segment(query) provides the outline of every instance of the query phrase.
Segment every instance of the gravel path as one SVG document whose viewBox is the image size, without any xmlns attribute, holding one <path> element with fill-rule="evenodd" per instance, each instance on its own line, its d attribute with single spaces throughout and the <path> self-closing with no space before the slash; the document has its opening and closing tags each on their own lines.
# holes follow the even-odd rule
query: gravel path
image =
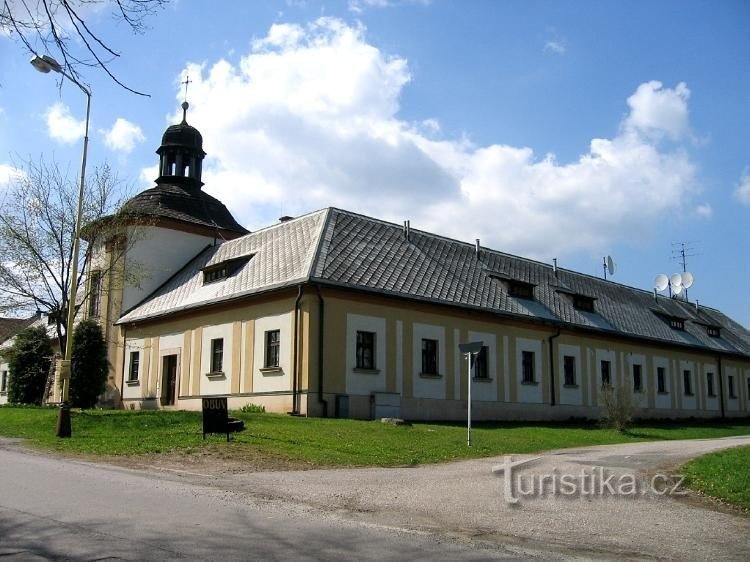
<svg viewBox="0 0 750 562">
<path fill-rule="evenodd" d="M 493 467 L 504 461 L 503 457 L 407 468 L 346 469 L 251 473 L 228 475 L 217 483 L 214 476 L 170 471 L 168 477 L 206 484 L 259 497 L 314 507 L 346 518 L 403 528 L 556 552 L 565 555 L 599 558 L 616 557 L 641 558 L 750 560 L 750 517 L 716 509 L 709 501 L 694 497 L 651 494 L 647 484 L 656 472 L 674 475 L 677 467 L 687 459 L 727 447 L 750 445 L 750 436 L 720 439 L 654 442 L 559 450 L 541 454 L 534 462 L 516 468 L 526 485 L 544 475 L 579 475 L 583 469 L 588 474 L 612 476 L 612 483 L 625 485 L 635 480 L 639 490 L 636 495 L 597 494 L 600 488 L 607 492 L 606 486 L 594 486 L 595 494 L 586 489 L 574 496 L 521 497 L 516 505 L 505 502 L 505 476 L 493 472 Z M 513 461 L 537 457 L 529 455 L 513 457 Z"/>
</svg>

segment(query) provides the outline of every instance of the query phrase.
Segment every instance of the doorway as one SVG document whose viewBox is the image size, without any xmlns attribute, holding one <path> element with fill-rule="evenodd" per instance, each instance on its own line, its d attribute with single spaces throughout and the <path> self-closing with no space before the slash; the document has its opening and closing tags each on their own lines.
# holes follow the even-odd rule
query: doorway
<svg viewBox="0 0 750 562">
<path fill-rule="evenodd" d="M 171 355 L 163 355 L 162 363 L 161 406 L 171 406 L 175 404 L 177 372 L 177 354 Z"/>
</svg>

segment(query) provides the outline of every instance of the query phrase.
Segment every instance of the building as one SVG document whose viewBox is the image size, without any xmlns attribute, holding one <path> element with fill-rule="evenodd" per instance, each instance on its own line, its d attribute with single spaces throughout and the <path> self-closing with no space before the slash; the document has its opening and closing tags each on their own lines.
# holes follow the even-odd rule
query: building
<svg viewBox="0 0 750 562">
<path fill-rule="evenodd" d="M 476 419 L 558 419 L 599 417 L 603 383 L 629 388 L 639 417 L 694 417 L 746 416 L 750 415 L 750 332 L 718 310 L 675 299 L 459 241 L 339 209 L 328 208 L 294 218 L 284 216 L 279 223 L 251 233 L 238 225 L 224 205 L 202 191 L 201 164 L 204 157 L 201 134 L 187 123 L 185 103 L 182 123 L 167 128 L 159 148 L 160 174 L 155 185 L 126 204 L 129 246 L 117 259 L 115 249 L 124 243 L 98 229 L 86 314 L 101 320 L 109 342 L 110 396 L 125 408 L 201 408 L 201 396 L 227 396 L 230 408 L 254 402 L 271 411 L 309 415 L 365 418 L 396 416 L 416 420 L 462 419 L 466 414 L 468 368 L 458 351 L 458 343 L 479 340 L 485 344 L 472 371 L 473 410 Z M 113 272 L 141 268 L 146 274 L 138 284 L 123 282 Z"/>
</svg>

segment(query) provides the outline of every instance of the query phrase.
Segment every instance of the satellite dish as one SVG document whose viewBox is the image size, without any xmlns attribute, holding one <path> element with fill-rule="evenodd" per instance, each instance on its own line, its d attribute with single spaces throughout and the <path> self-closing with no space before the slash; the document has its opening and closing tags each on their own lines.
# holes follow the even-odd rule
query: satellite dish
<svg viewBox="0 0 750 562">
<path fill-rule="evenodd" d="M 677 287 L 682 287 L 683 282 L 682 280 L 682 276 L 678 273 L 674 273 L 676 274 L 671 275 L 669 280 L 670 284 L 671 285 L 673 290 Z"/>
<path fill-rule="evenodd" d="M 664 274 L 660 274 L 656 276 L 654 282 L 654 286 L 657 291 L 662 291 L 666 289 L 669 284 L 669 278 Z"/>
<path fill-rule="evenodd" d="M 606 259 L 608 272 L 612 276 L 615 272 L 615 263 L 612 257 L 608 255 Z"/>
<path fill-rule="evenodd" d="M 689 288 L 693 285 L 694 281 L 694 277 L 692 273 L 688 272 L 686 272 L 682 274 L 682 284 L 685 289 Z"/>
<path fill-rule="evenodd" d="M 681 285 L 672 285 L 672 292 L 674 296 L 678 295 L 682 292 L 683 288 L 684 287 L 680 284 Z"/>
</svg>

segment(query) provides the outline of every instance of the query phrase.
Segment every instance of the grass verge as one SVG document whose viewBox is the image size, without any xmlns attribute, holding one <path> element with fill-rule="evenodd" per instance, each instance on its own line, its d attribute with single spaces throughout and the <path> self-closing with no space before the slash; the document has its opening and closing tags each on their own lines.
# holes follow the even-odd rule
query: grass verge
<svg viewBox="0 0 750 562">
<path fill-rule="evenodd" d="M 244 459 L 254 454 L 298 461 L 314 466 L 389 466 L 410 465 L 507 454 L 521 454 L 559 448 L 644 441 L 723 437 L 750 434 L 750 419 L 716 422 L 689 421 L 642 424 L 627 433 L 601 428 L 594 424 L 538 423 L 479 423 L 474 425 L 472 448 L 466 447 L 466 431 L 464 425 L 448 423 L 418 423 L 411 426 L 394 426 L 374 421 L 310 418 L 262 413 L 233 413 L 245 421 L 247 429 L 227 445 L 223 436 L 210 436 L 204 443 L 201 432 L 201 413 L 181 411 L 72 411 L 73 438 L 59 440 L 54 434 L 57 410 L 50 408 L 0 407 L 0 436 L 25 438 L 31 446 L 65 453 L 101 456 L 155 454 L 174 452 L 194 453 L 207 450 L 219 451 L 223 459 Z"/>
<path fill-rule="evenodd" d="M 683 472 L 686 476 L 685 485 L 690 488 L 697 490 L 707 495 L 740 507 L 746 510 L 750 510 L 750 472 L 748 468 L 750 464 L 750 446 L 744 446 L 708 454 L 693 460 L 683 466 Z"/>
</svg>

